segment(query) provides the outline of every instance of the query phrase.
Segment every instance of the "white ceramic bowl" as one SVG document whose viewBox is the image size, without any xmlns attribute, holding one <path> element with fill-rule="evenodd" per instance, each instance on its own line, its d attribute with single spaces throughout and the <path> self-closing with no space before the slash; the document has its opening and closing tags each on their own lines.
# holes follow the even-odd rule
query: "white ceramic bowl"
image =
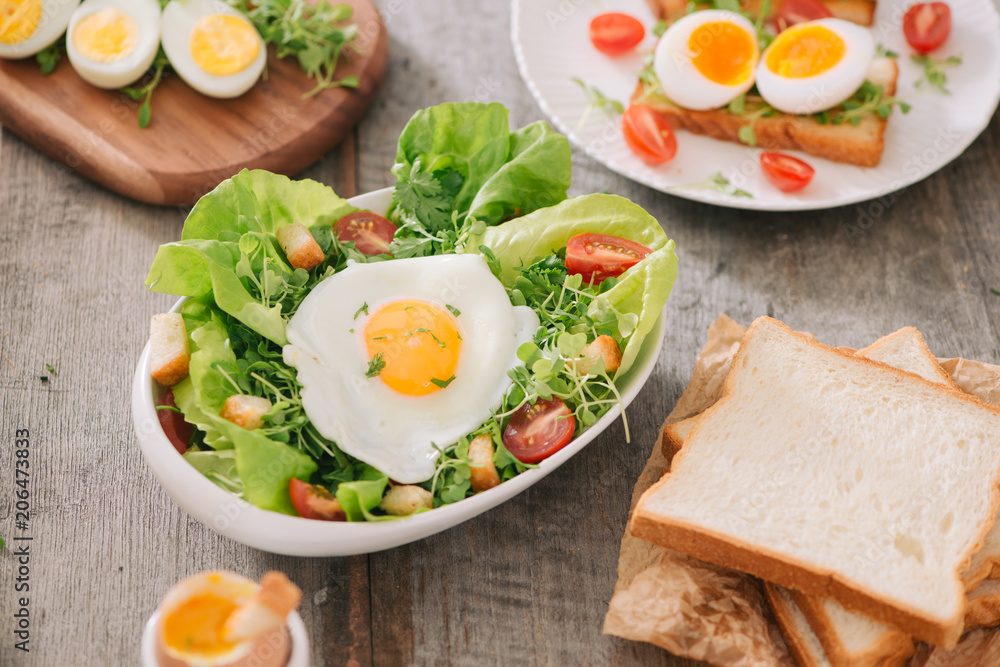
<svg viewBox="0 0 1000 667">
<path fill-rule="evenodd" d="M 286 667 L 310 667 L 309 641 L 305 626 L 301 618 L 297 612 L 293 611 L 288 615 L 288 626 L 292 647 Z M 158 609 L 149 619 L 144 629 L 141 642 L 141 667 L 161 667 L 156 657 L 156 627 L 159 620 L 160 613 Z"/>
<path fill-rule="evenodd" d="M 162 390 L 149 375 L 149 347 L 147 343 L 138 364 L 133 385 L 133 417 L 139 446 L 153 474 L 174 501 L 190 515 L 217 532 L 246 545 L 274 553 L 301 556 L 345 556 L 388 549 L 422 539 L 456 525 L 492 508 L 531 486 L 560 466 L 594 439 L 620 416 L 620 408 L 615 406 L 589 429 L 560 451 L 541 462 L 538 468 L 529 470 L 487 491 L 461 501 L 398 521 L 369 523 L 314 521 L 260 509 L 226 492 L 201 474 L 179 455 L 160 428 L 154 402 Z M 618 382 L 624 405 L 630 404 L 647 380 L 656 364 L 664 337 L 664 317 L 663 312 L 644 341 L 634 365 Z M 350 202 L 356 207 L 383 213 L 389 205 L 392 189 L 388 188 L 352 198 Z"/>
</svg>

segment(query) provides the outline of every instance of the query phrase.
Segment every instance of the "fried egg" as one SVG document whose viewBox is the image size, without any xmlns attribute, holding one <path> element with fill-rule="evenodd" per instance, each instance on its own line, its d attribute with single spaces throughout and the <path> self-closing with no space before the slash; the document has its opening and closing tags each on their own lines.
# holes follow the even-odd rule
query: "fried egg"
<svg viewBox="0 0 1000 667">
<path fill-rule="evenodd" d="M 0 58 L 24 58 L 34 55 L 54 43 L 65 31 L 75 10 L 79 4 L 79 0 L 0 0 Z"/>
<path fill-rule="evenodd" d="M 779 34 L 764 53 L 757 68 L 757 87 L 761 96 L 769 105 L 782 112 L 794 114 L 809 114 L 832 108 L 853 96 L 862 85 L 875 54 L 874 40 L 868 29 L 840 19 L 826 18 L 792 26 Z"/>
<path fill-rule="evenodd" d="M 287 326 L 288 345 L 284 348 L 284 361 L 297 369 L 304 409 L 317 430 L 347 453 L 402 483 L 420 483 L 433 477 L 438 452 L 481 426 L 498 406 L 512 382 L 506 372 L 520 363 L 515 353 L 520 345 L 530 341 L 540 322 L 531 308 L 512 305 L 502 284 L 494 277 L 482 256 L 472 254 L 405 259 L 350 266 L 319 284 L 303 301 Z"/>
<path fill-rule="evenodd" d="M 249 90 L 261 76 L 266 62 L 267 50 L 262 38 L 250 21 L 240 13 L 218 0 L 172 0 L 162 12 L 162 46 L 173 68 L 186 83 L 202 94 L 217 98 L 235 98 Z"/>
<path fill-rule="evenodd" d="M 724 106 L 753 86 L 759 54 L 756 32 L 752 23 L 742 15 L 722 10 L 706 10 L 690 14 L 673 23 L 658 42 L 654 58 L 654 71 L 666 96 L 680 106 L 694 110 L 707 110 Z"/>
<path fill-rule="evenodd" d="M 92 85 L 107 89 L 117 89 L 135 82 L 147 71 L 156 56 L 160 39 L 160 5 L 158 0 L 85 0 L 75 11 L 69 24 L 66 43 L 69 60 L 80 77 Z"/>
</svg>

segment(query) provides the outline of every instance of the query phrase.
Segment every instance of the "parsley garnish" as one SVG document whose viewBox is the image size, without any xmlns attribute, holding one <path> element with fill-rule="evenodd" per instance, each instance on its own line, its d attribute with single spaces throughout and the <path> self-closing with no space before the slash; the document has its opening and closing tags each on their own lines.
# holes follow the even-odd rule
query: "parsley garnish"
<svg viewBox="0 0 1000 667">
<path fill-rule="evenodd" d="M 440 380 L 436 378 L 431 378 L 431 382 L 438 387 L 443 389 L 449 386 L 451 382 L 455 380 L 455 376 L 453 374 L 449 379 L 445 380 Z"/>
<path fill-rule="evenodd" d="M 944 71 L 945 68 L 957 66 L 963 62 L 961 56 L 953 56 L 942 59 L 937 59 L 929 55 L 911 55 L 911 61 L 923 67 L 923 75 L 915 82 L 915 87 L 920 89 L 925 83 L 937 89 L 944 94 L 950 94 L 950 91 L 946 88 L 947 76 Z"/>
<path fill-rule="evenodd" d="M 368 305 L 366 301 L 356 312 L 353 319 L 355 320 L 362 314 L 368 315 Z"/>
<path fill-rule="evenodd" d="M 55 69 L 63 55 L 63 41 L 57 41 L 56 43 L 37 53 L 35 58 L 40 67 L 41 72 L 45 75 L 52 73 Z"/>
<path fill-rule="evenodd" d="M 442 341 L 431 331 L 425 328 L 418 328 L 418 329 L 404 333 L 404 337 L 410 337 L 418 334 L 425 333 L 429 334 L 439 347 L 444 348 L 446 347 L 446 344 Z"/>
<path fill-rule="evenodd" d="M 455 198 L 461 189 L 464 180 L 462 174 L 456 171 L 441 170 L 433 172 L 424 171 L 421 158 L 416 158 L 408 175 L 400 175 L 395 187 L 395 197 L 402 212 L 412 217 L 432 233 L 440 232 L 451 226 Z M 406 219 L 404 214 L 404 226 L 414 231 L 417 227 Z M 397 257 L 401 257 L 394 247 L 393 254 Z"/>
<path fill-rule="evenodd" d="M 461 315 L 461 311 L 455 307 L 451 305 L 446 305 L 446 307 L 455 317 L 459 317 Z"/>
<path fill-rule="evenodd" d="M 377 377 L 386 366 L 382 353 L 377 353 L 371 360 L 367 371 L 364 375 L 368 378 L 372 378 Z"/>
<path fill-rule="evenodd" d="M 727 196 L 753 198 L 753 195 L 745 190 L 739 189 L 732 185 L 728 179 L 723 176 L 721 172 L 715 172 L 704 182 L 687 185 L 672 186 L 670 189 L 705 190 L 713 190 Z"/>
</svg>

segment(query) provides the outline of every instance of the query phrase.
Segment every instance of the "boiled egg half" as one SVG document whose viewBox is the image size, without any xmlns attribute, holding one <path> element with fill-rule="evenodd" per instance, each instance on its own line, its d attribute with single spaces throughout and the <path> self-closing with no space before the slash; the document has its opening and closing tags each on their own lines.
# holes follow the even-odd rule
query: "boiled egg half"
<svg viewBox="0 0 1000 667">
<path fill-rule="evenodd" d="M 34 55 L 54 43 L 65 31 L 75 10 L 79 4 L 79 0 L 0 0 L 0 58 L 24 58 Z"/>
<path fill-rule="evenodd" d="M 284 348 L 284 361 L 297 369 L 304 409 L 317 430 L 350 455 L 369 464 L 400 483 L 419 483 L 432 478 L 439 452 L 480 427 L 499 406 L 512 381 L 506 372 L 520 363 L 515 355 L 520 345 L 531 340 L 540 320 L 531 308 L 512 305 L 502 284 L 494 277 L 482 255 L 427 256 L 350 266 L 319 284 L 303 301 L 287 326 L 288 345 Z"/>
<path fill-rule="evenodd" d="M 753 86 L 759 55 L 756 31 L 752 23 L 742 15 L 724 10 L 705 10 L 690 14 L 672 24 L 659 41 L 654 55 L 654 71 L 666 96 L 676 104 L 692 110 L 707 110 L 724 106 Z"/>
<path fill-rule="evenodd" d="M 809 114 L 829 109 L 838 105 L 853 96 L 862 85 L 875 54 L 874 40 L 868 29 L 840 19 L 828 18 L 795 25 L 779 33 L 764 53 L 757 69 L 757 88 L 762 98 L 771 106 L 783 112 L 793 114 Z"/>
<path fill-rule="evenodd" d="M 260 77 L 265 66 L 267 54 L 266 46 L 257 30 L 244 15 L 219 0 L 172 0 L 162 12 L 162 46 L 175 72 L 189 85 L 202 94 L 217 98 L 233 98 L 243 94 L 253 86 Z"/>
<path fill-rule="evenodd" d="M 147 71 L 156 56 L 160 39 L 160 5 L 158 0 L 85 0 L 73 14 L 68 30 L 66 43 L 69 60 L 80 77 L 92 85 L 107 89 L 117 89 L 135 82 Z"/>
</svg>

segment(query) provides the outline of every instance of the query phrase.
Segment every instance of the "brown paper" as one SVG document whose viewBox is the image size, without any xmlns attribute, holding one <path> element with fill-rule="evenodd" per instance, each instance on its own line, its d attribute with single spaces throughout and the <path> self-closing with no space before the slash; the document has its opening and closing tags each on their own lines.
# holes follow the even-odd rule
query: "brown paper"
<svg viewBox="0 0 1000 667">
<path fill-rule="evenodd" d="M 618 570 L 619 578 L 605 619 L 604 632 L 628 639 L 652 643 L 682 657 L 703 660 L 719 667 L 790 666 L 795 664 L 772 617 L 757 578 L 688 557 L 631 536 L 627 531 L 622 540 Z M 718 400 L 732 360 L 746 329 L 722 313 L 709 329 L 708 340 L 697 359 L 691 381 L 664 424 L 671 424 L 702 412 Z M 956 648 L 948 651 L 921 644 L 907 667 L 994 667 L 1000 663 L 1000 630 L 968 632 Z M 963 390 L 993 404 L 1000 405 L 1000 366 L 961 359 L 941 360 L 941 364 Z M 659 437 L 633 491 L 631 506 L 633 511 L 642 493 L 658 480 L 669 463 L 661 452 Z"/>
</svg>

